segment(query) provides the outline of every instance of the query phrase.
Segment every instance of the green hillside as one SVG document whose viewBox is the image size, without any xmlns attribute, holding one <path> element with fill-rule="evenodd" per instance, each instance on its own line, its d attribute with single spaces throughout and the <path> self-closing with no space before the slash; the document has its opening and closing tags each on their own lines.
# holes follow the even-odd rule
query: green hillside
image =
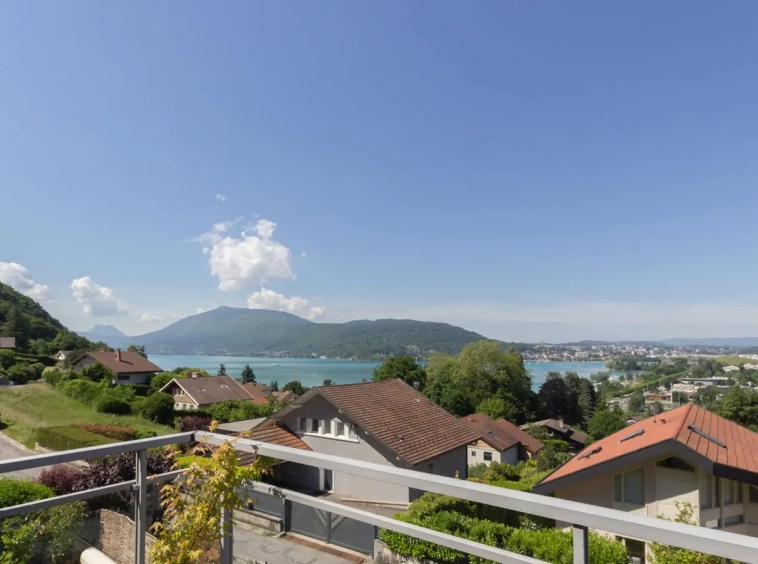
<svg viewBox="0 0 758 564">
<path fill-rule="evenodd" d="M 131 342 L 146 346 L 149 353 L 200 354 L 227 354 L 304 357 L 325 355 L 331 357 L 370 359 L 402 354 L 424 356 L 436 351 L 457 354 L 465 344 L 483 339 L 481 335 L 449 324 L 404 320 L 355 321 L 344 323 L 315 323 L 284 312 L 239 308 L 222 307 L 185 318 L 161 330 L 141 336 L 127 338 Z M 113 339 L 107 339 L 112 346 L 122 346 L 126 344 Z"/>
<path fill-rule="evenodd" d="M 37 355 L 49 355 L 61 349 L 67 350 L 101 348 L 106 347 L 104 343 L 94 343 L 70 331 L 57 320 L 50 315 L 43 307 L 32 299 L 22 294 L 5 284 L 0 283 L 0 336 L 16 338 L 16 352 Z"/>
</svg>

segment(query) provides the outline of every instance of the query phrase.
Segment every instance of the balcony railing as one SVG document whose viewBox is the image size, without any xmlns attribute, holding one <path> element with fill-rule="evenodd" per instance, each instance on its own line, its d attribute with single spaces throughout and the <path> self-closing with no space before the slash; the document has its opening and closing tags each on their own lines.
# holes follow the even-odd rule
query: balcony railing
<svg viewBox="0 0 758 564">
<path fill-rule="evenodd" d="M 384 482 L 456 497 L 462 499 L 573 524 L 573 552 L 575 564 L 588 563 L 588 530 L 597 529 L 625 537 L 655 542 L 747 563 L 758 564 L 758 539 L 721 530 L 697 527 L 595 506 L 383 465 L 312 452 L 239 438 L 233 446 L 238 450 Z M 147 476 L 147 449 L 173 444 L 195 441 L 217 446 L 228 440 L 230 436 L 205 432 L 188 432 L 159 437 L 20 458 L 0 462 L 0 474 L 127 452 L 135 452 L 137 469 L 135 479 L 111 485 L 0 509 L 0 519 L 131 489 L 136 492 L 135 522 L 136 528 L 135 564 L 144 564 L 147 527 L 147 485 L 177 478 L 181 470 L 153 476 Z M 257 482 L 254 486 L 274 493 L 287 500 L 415 537 L 466 553 L 506 564 L 517 563 L 537 563 L 541 561 L 341 504 Z M 231 564 L 233 560 L 233 532 L 223 535 L 221 546 L 221 564 Z M 232 520 L 228 511 L 221 519 L 227 524 Z"/>
</svg>

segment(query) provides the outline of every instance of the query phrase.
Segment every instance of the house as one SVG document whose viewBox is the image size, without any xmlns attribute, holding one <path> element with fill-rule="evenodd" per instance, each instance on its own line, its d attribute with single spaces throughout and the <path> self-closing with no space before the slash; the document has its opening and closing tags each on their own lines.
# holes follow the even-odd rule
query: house
<svg viewBox="0 0 758 564">
<path fill-rule="evenodd" d="M 251 395 L 253 403 L 260 405 L 265 405 L 272 402 L 279 403 L 289 403 L 299 396 L 291 391 L 275 392 L 271 390 L 270 386 L 260 383 L 246 383 L 240 385 Z"/>
<path fill-rule="evenodd" d="M 113 351 L 84 352 L 74 363 L 72 367 L 75 372 L 98 362 L 117 374 L 113 384 L 149 384 L 152 377 L 155 373 L 163 372 L 162 369 L 138 353 L 117 349 Z"/>
<path fill-rule="evenodd" d="M 228 375 L 204 377 L 199 377 L 194 374 L 188 378 L 174 378 L 158 391 L 170 394 L 174 397 L 175 410 L 186 410 L 206 408 L 214 404 L 229 400 L 235 401 L 244 400 L 251 401 L 252 397 L 237 380 Z"/>
<path fill-rule="evenodd" d="M 263 424 L 256 427 L 255 432 L 264 429 L 264 425 L 275 423 L 279 438 L 283 432 L 289 432 L 312 451 L 439 475 L 467 479 L 468 445 L 482 438 L 481 432 L 468 426 L 429 400 L 414 388 L 398 379 L 385 381 L 315 387 L 275 413 Z M 388 484 L 339 472 L 287 462 L 279 466 L 277 477 L 282 485 L 306 490 L 332 492 L 342 498 L 360 499 L 378 502 L 408 503 L 423 493 L 404 486 Z"/>
<path fill-rule="evenodd" d="M 569 445 L 569 451 L 573 453 L 582 450 L 588 442 L 588 438 L 585 433 L 564 423 L 562 419 L 548 419 L 520 426 L 520 429 L 525 430 L 532 426 L 543 427 L 549 435 L 555 439 L 566 441 Z"/>
<path fill-rule="evenodd" d="M 484 463 L 488 467 L 492 461 L 510 464 L 516 464 L 521 460 L 526 460 L 536 455 L 544 447 L 543 443 L 504 419 L 494 420 L 482 413 L 476 413 L 459 419 L 465 424 L 480 433 L 482 437 L 475 443 L 468 446 L 468 466 Z"/>
<path fill-rule="evenodd" d="M 15 340 L 16 341 L 15 337 L 0 337 L 0 349 L 14 349 L 16 346 Z"/>
<path fill-rule="evenodd" d="M 758 535 L 758 434 L 693 404 L 687 404 L 657 416 L 645 419 L 591 445 L 545 478 L 533 488 L 535 492 L 566 499 L 653 517 L 662 516 L 671 519 L 678 514 L 677 503 L 690 503 L 694 509 L 694 518 L 701 526 L 754 536 Z M 645 544 L 630 538 L 626 544 L 644 561 Z"/>
<path fill-rule="evenodd" d="M 273 392 L 274 398 L 277 403 L 288 403 L 292 401 L 299 396 L 293 392 L 288 390 L 289 391 L 281 391 Z"/>
</svg>

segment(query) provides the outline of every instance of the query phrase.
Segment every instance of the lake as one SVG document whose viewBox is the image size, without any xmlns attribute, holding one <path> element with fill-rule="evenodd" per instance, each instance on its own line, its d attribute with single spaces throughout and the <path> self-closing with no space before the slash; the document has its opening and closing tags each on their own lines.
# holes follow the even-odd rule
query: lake
<svg viewBox="0 0 758 564">
<path fill-rule="evenodd" d="M 224 363 L 228 374 L 238 379 L 244 366 L 249 363 L 259 382 L 268 383 L 275 380 L 281 385 L 293 380 L 298 380 L 305 386 L 311 387 L 323 384 L 323 380 L 330 379 L 335 384 L 357 383 L 365 379 L 371 379 L 373 369 L 380 364 L 376 362 L 359 362 L 343 360 L 323 359 L 266 358 L 222 356 L 181 355 L 151 355 L 149 359 L 167 372 L 181 366 L 205 369 L 214 376 L 217 372 L 220 363 Z M 575 371 L 581 376 L 587 376 L 605 370 L 604 362 L 525 362 L 526 366 L 532 375 L 533 389 L 538 389 L 549 371 Z"/>
</svg>

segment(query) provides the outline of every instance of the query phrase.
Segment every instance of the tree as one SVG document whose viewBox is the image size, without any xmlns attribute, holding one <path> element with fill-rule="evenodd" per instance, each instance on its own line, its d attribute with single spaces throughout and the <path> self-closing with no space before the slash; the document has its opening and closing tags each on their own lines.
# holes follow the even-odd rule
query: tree
<svg viewBox="0 0 758 564">
<path fill-rule="evenodd" d="M 372 381 L 381 381 L 395 379 L 400 379 L 419 390 L 423 391 L 426 381 L 427 376 L 425 368 L 417 363 L 415 357 L 407 356 L 394 356 L 387 359 L 379 366 L 373 369 Z"/>
<path fill-rule="evenodd" d="M 628 406 L 628 410 L 633 413 L 637 413 L 643 411 L 645 404 L 644 397 L 642 392 L 636 392 L 630 396 Z"/>
<path fill-rule="evenodd" d="M 712 406 L 712 410 L 717 414 L 727 419 L 745 427 L 752 428 L 758 427 L 758 392 L 744 390 L 739 386 L 735 386 L 724 394 L 721 400 Z"/>
<path fill-rule="evenodd" d="M 278 382 L 279 381 L 275 380 L 271 382 L 270 387 L 272 392 L 277 392 L 279 391 L 279 387 Z"/>
<path fill-rule="evenodd" d="M 618 409 L 602 410 L 596 411 L 588 425 L 588 435 L 593 442 L 599 440 L 617 432 L 626 427 L 626 423 L 623 413 Z"/>
<path fill-rule="evenodd" d="M 80 372 L 82 377 L 94 382 L 100 382 L 104 380 L 108 382 L 112 382 L 112 380 L 116 379 L 116 373 L 99 362 L 95 362 L 95 363 L 85 367 Z"/>
<path fill-rule="evenodd" d="M 134 403 L 133 410 L 145 418 L 155 422 L 167 425 L 172 424 L 174 415 L 174 401 L 172 396 L 161 392 L 157 392 L 147 397 L 141 398 Z"/>
<path fill-rule="evenodd" d="M 287 383 L 283 386 L 282 391 L 291 391 L 297 395 L 301 395 L 308 391 L 309 388 L 303 386 L 299 381 L 295 380 Z"/>
<path fill-rule="evenodd" d="M 241 383 L 256 383 L 256 378 L 253 370 L 248 363 L 246 364 L 241 373 Z"/>
<path fill-rule="evenodd" d="M 221 376 L 226 376 L 227 374 L 226 369 L 224 363 L 222 363 L 219 365 L 218 374 L 216 375 Z"/>
<path fill-rule="evenodd" d="M 2 332 L 4 337 L 15 337 L 16 348 L 21 351 L 26 351 L 29 343 L 31 330 L 30 323 L 27 317 L 16 307 L 12 307 L 7 311 L 6 320 Z"/>
<path fill-rule="evenodd" d="M 518 408 L 499 397 L 491 397 L 482 401 L 476 408 L 476 412 L 485 414 L 494 420 L 497 420 L 503 418 L 507 420 L 514 419 L 518 412 Z"/>
<path fill-rule="evenodd" d="M 148 357 L 145 351 L 145 346 L 137 345 L 132 345 L 134 344 L 127 346 L 127 351 L 131 352 L 135 352 L 145 358 L 149 358 Z"/>
<path fill-rule="evenodd" d="M 323 382 L 323 386 L 331 386 L 333 385 L 333 381 L 330 379 L 325 379 Z"/>
<path fill-rule="evenodd" d="M 552 373 L 548 374 L 546 379 L 541 386 L 538 395 L 541 401 L 544 403 L 550 418 L 561 419 L 565 420 L 567 424 L 572 424 L 576 423 L 576 415 L 578 399 L 572 390 L 567 385 L 565 380 L 557 373 Z"/>
</svg>

